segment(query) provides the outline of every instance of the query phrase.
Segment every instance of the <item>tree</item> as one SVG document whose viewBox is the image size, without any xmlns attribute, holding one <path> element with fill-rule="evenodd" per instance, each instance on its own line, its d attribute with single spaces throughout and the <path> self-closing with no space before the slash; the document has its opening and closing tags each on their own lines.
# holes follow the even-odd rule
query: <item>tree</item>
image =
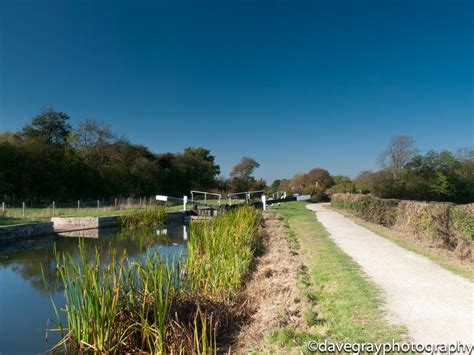
<svg viewBox="0 0 474 355">
<path fill-rule="evenodd" d="M 56 112 L 51 108 L 43 110 L 41 114 L 33 118 L 32 122 L 23 128 L 22 136 L 27 140 L 32 140 L 38 142 L 47 146 L 49 151 L 52 148 L 63 148 L 67 145 L 68 138 L 71 132 L 71 127 L 68 122 L 70 118 L 67 114 L 60 112 Z"/>
<path fill-rule="evenodd" d="M 404 167 L 417 153 L 417 150 L 414 146 L 415 141 L 412 137 L 404 135 L 392 137 L 388 146 L 381 154 L 378 159 L 379 165 L 384 169 L 392 173 L 394 178 L 398 178 Z"/>
<path fill-rule="evenodd" d="M 261 165 L 253 158 L 249 157 L 243 157 L 240 162 L 236 165 L 234 167 L 230 174 L 232 181 L 233 190 L 237 192 L 248 191 L 262 186 L 262 182 L 258 183 L 253 176 L 255 169 Z"/>
<path fill-rule="evenodd" d="M 261 165 L 253 158 L 249 157 L 243 157 L 240 162 L 236 165 L 234 167 L 230 174 L 231 179 L 236 177 L 246 179 L 250 179 L 256 168 L 257 168 Z"/>
<path fill-rule="evenodd" d="M 280 186 L 281 182 L 281 180 L 279 179 L 275 179 L 270 186 L 269 193 L 273 193 L 279 191 Z"/>
<path fill-rule="evenodd" d="M 117 141 L 117 135 L 111 130 L 109 126 L 104 123 L 93 120 L 87 120 L 80 123 L 78 127 L 73 132 L 71 141 L 73 146 L 77 151 L 81 157 L 85 159 L 87 163 L 96 168 L 100 168 L 106 161 L 107 153 L 113 143 Z"/>
<path fill-rule="evenodd" d="M 327 170 L 320 168 L 316 168 L 311 170 L 307 173 L 303 175 L 302 182 L 305 188 L 321 188 L 324 190 L 335 184 L 331 176 Z"/>
<path fill-rule="evenodd" d="M 332 176 L 333 182 L 334 180 L 334 184 L 331 188 L 331 193 L 340 193 L 355 192 L 354 189 L 354 184 L 350 178 L 346 176 L 343 176 L 340 175 L 336 176 Z"/>
<path fill-rule="evenodd" d="M 215 163 L 215 158 L 208 149 L 201 147 L 195 148 L 189 147 L 184 150 L 183 154 L 177 156 L 177 163 L 181 165 L 181 169 L 185 174 L 185 180 L 183 187 L 187 189 L 184 193 L 189 193 L 190 190 L 209 190 L 216 186 L 216 180 L 220 173 L 220 166 Z"/>
</svg>

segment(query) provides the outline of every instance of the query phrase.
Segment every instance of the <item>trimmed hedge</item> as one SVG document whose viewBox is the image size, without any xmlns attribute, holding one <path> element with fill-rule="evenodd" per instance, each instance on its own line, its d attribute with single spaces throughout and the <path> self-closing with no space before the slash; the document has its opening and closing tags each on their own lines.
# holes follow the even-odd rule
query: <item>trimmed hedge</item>
<svg viewBox="0 0 474 355">
<path fill-rule="evenodd" d="M 420 202 L 416 201 L 385 199 L 378 198 L 371 195 L 349 194 L 333 194 L 331 201 L 332 205 L 337 208 L 348 210 L 364 220 L 398 230 L 410 233 L 420 240 L 435 246 L 453 251 L 461 259 L 471 258 L 474 239 L 474 204 L 462 205 L 456 205 L 452 203 Z"/>
</svg>

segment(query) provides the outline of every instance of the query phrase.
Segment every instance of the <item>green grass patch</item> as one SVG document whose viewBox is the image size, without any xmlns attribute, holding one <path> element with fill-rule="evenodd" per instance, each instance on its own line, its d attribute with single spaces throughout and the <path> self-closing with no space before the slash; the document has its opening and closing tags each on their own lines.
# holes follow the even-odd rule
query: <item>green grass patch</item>
<svg viewBox="0 0 474 355">
<path fill-rule="evenodd" d="M 21 224 L 30 223 L 39 222 L 39 220 L 31 219 L 25 219 L 12 217 L 4 216 L 0 216 L 0 226 L 16 225 Z"/>
<path fill-rule="evenodd" d="M 304 202 L 283 203 L 281 207 L 276 207 L 273 211 L 284 218 L 284 224 L 291 239 L 296 237 L 307 268 L 307 277 L 303 282 L 308 300 L 317 306 L 321 314 L 310 315 L 306 314 L 307 321 L 323 324 L 326 329 L 324 337 L 333 342 L 352 342 L 356 343 L 400 341 L 404 339 L 404 328 L 392 325 L 387 322 L 381 309 L 383 302 L 376 286 L 364 277 L 358 265 L 333 242 L 325 229 L 316 219 L 314 213 L 306 209 Z M 305 339 L 305 333 L 286 333 L 274 335 L 273 338 L 277 343 L 286 344 L 293 342 L 297 344 L 301 343 L 301 339 Z"/>
</svg>

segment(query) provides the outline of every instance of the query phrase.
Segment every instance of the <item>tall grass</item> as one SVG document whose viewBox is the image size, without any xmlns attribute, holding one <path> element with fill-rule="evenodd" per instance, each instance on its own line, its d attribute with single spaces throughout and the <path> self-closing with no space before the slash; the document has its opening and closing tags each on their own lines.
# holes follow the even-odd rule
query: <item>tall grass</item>
<svg viewBox="0 0 474 355">
<path fill-rule="evenodd" d="M 119 216 L 119 220 L 122 227 L 129 228 L 137 228 L 152 227 L 161 226 L 165 224 L 166 218 L 166 208 L 163 206 L 152 206 L 139 210 L 135 210 L 129 214 Z"/>
<path fill-rule="evenodd" d="M 242 279 L 249 270 L 255 250 L 258 246 L 258 239 L 256 233 L 259 222 L 259 216 L 254 209 L 245 206 L 220 216 L 210 223 L 195 223 L 191 225 L 191 238 L 188 244 L 188 254 L 187 265 L 189 273 L 189 281 L 193 289 L 211 296 L 228 298 L 241 285 Z"/>
<path fill-rule="evenodd" d="M 192 224 L 189 243 L 188 260 L 177 257 L 172 260 L 163 260 L 160 255 L 147 249 L 142 258 L 134 260 L 128 258 L 126 254 L 118 256 L 114 253 L 111 264 L 102 265 L 102 258 L 97 248 L 94 256 L 87 256 L 83 244 L 79 244 L 80 258 L 78 262 L 68 255 L 57 255 L 58 270 L 64 283 L 66 304 L 62 311 L 66 313 L 67 327 L 58 324 L 64 338 L 56 347 L 72 351 L 172 353 L 196 353 L 203 354 L 215 352 L 219 335 L 229 323 L 230 316 L 226 303 L 241 284 L 243 278 L 249 269 L 258 240 L 256 234 L 260 215 L 254 208 L 244 207 L 220 216 L 210 222 Z"/>
</svg>

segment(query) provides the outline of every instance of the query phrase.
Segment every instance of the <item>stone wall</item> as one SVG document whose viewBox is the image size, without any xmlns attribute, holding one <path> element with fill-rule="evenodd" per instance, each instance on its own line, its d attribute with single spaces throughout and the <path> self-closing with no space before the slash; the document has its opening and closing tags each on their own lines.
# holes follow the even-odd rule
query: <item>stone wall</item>
<svg viewBox="0 0 474 355">
<path fill-rule="evenodd" d="M 56 217 L 50 218 L 54 226 L 54 230 L 57 231 L 76 229 L 89 229 L 119 226 L 120 224 L 118 216 L 105 216 L 101 217 Z"/>
<path fill-rule="evenodd" d="M 52 222 L 43 222 L 39 223 L 35 223 L 23 224 L 7 226 L 0 226 L 0 240 L 4 241 L 21 237 L 28 237 L 44 235 L 52 234 L 54 233 L 53 224 Z"/>
</svg>

